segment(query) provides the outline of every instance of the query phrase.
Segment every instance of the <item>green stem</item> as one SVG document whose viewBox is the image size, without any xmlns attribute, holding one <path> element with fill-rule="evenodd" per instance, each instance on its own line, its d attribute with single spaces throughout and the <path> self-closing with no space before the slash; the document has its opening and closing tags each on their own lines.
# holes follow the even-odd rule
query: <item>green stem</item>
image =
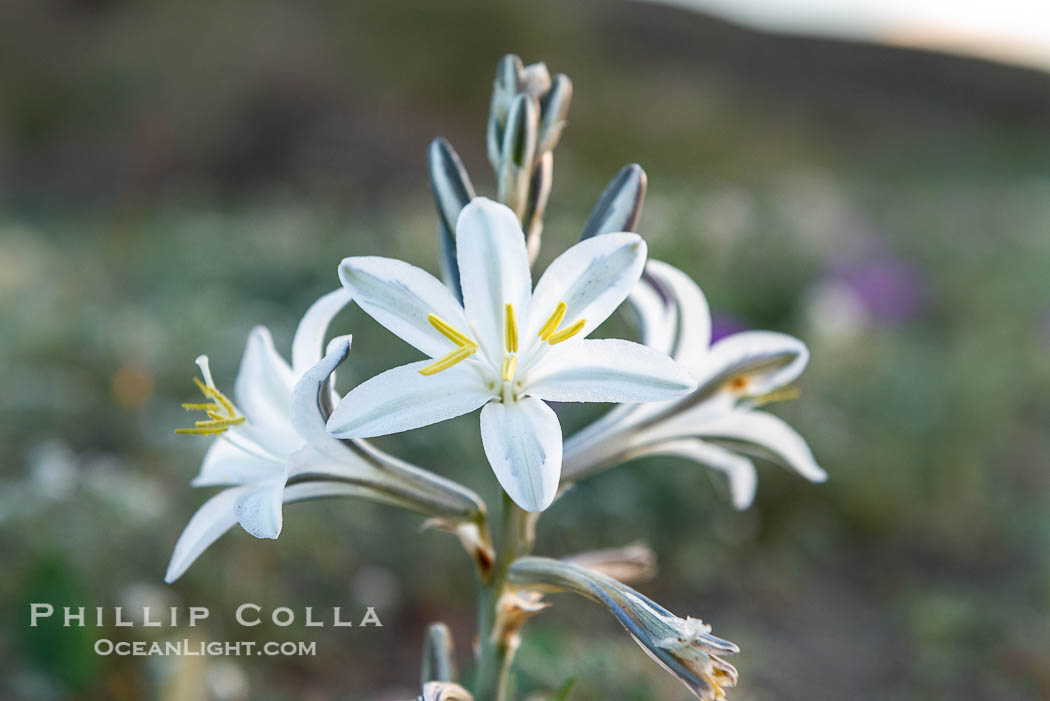
<svg viewBox="0 0 1050 701">
<path fill-rule="evenodd" d="M 502 513 L 502 525 L 499 550 L 489 581 L 482 581 L 479 596 L 478 627 L 479 650 L 475 684 L 475 701 L 507 701 L 509 672 L 515 648 L 511 641 L 500 635 L 497 629 L 497 607 L 506 585 L 507 571 L 513 561 L 530 552 L 532 545 L 527 512 L 523 511 L 504 494 Z"/>
</svg>

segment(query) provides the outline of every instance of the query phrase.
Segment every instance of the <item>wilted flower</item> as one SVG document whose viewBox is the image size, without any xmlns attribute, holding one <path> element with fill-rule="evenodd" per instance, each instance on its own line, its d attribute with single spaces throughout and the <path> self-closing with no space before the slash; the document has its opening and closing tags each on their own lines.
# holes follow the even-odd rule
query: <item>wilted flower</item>
<svg viewBox="0 0 1050 701">
<path fill-rule="evenodd" d="M 677 678 L 699 698 L 708 701 L 725 697 L 724 689 L 736 685 L 737 670 L 719 656 L 740 652 L 735 644 L 712 635 L 710 626 L 695 618 L 680 618 L 631 588 L 603 574 L 567 562 L 537 557 L 527 557 L 516 560 L 509 569 L 509 583 L 519 589 L 532 592 L 572 592 L 588 598 L 606 607 L 650 657 Z"/>
<path fill-rule="evenodd" d="M 802 342 L 785 334 L 752 330 L 732 334 L 712 344 L 709 306 L 698 286 L 683 272 L 663 262 L 652 260 L 629 298 L 640 317 L 644 343 L 669 354 L 695 376 L 698 387 L 688 396 L 666 403 L 618 407 L 566 442 L 565 480 L 578 479 L 628 459 L 648 455 L 666 454 L 686 457 L 728 474 L 734 506 L 743 510 L 752 502 L 757 480 L 753 462 L 739 453 L 759 455 L 781 462 L 814 483 L 827 479 L 802 437 L 783 420 L 756 408 L 766 403 L 796 396 L 787 386 L 800 375 L 808 360 L 808 351 Z"/>
<path fill-rule="evenodd" d="M 555 260 L 533 290 L 522 230 L 510 209 L 480 197 L 463 209 L 457 225 L 457 255 L 464 302 L 462 306 L 441 282 L 422 270 L 401 261 L 375 257 L 346 258 L 338 269 L 343 282 L 363 311 L 433 359 L 391 369 L 359 385 L 346 396 L 330 417 L 327 428 L 335 436 L 346 438 L 379 436 L 428 425 L 482 408 L 481 431 L 486 455 L 502 487 L 517 504 L 528 511 L 543 511 L 555 497 L 561 468 L 562 438 L 558 417 L 545 401 L 596 402 L 640 402 L 670 399 L 690 391 L 693 379 L 665 354 L 629 341 L 584 339 L 620 305 L 641 273 L 646 254 L 645 242 L 634 233 L 611 234 L 581 242 Z"/>
<path fill-rule="evenodd" d="M 389 456 L 363 442 L 348 444 L 332 439 L 324 430 L 325 408 L 336 401 L 330 387 L 332 373 L 349 352 L 350 336 L 333 339 L 323 359 L 320 350 L 330 320 L 350 299 L 343 289 L 321 297 L 305 314 L 293 338 L 291 366 L 276 352 L 269 331 L 259 326 L 251 332 L 235 385 L 235 403 L 216 388 L 205 355 L 197 359 L 205 380 L 197 383 L 213 404 L 187 406 L 207 411 L 211 419 L 183 432 L 215 433 L 218 437 L 207 453 L 193 486 L 228 486 L 201 506 L 191 519 L 176 544 L 166 576 L 168 582 L 176 580 L 203 551 L 237 522 L 257 538 L 277 538 L 282 528 L 282 503 L 329 496 L 354 496 L 401 506 L 424 514 L 457 520 L 480 521 L 484 510 L 480 499 L 468 490 Z"/>
</svg>

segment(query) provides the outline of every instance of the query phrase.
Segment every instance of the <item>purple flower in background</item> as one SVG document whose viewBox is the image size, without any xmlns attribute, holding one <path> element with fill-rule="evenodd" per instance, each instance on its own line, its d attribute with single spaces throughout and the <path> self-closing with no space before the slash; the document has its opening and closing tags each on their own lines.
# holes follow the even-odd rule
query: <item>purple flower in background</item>
<svg viewBox="0 0 1050 701">
<path fill-rule="evenodd" d="M 856 295 L 872 318 L 886 322 L 903 322 L 913 319 L 922 313 L 927 304 L 927 287 L 925 275 L 918 267 L 908 261 L 888 256 L 877 256 L 866 260 L 845 262 L 832 266 L 832 277 L 847 285 Z"/>
<path fill-rule="evenodd" d="M 749 329 L 749 326 L 739 319 L 730 315 L 713 312 L 711 323 L 711 337 L 710 342 L 714 343 L 726 337 Z"/>
</svg>

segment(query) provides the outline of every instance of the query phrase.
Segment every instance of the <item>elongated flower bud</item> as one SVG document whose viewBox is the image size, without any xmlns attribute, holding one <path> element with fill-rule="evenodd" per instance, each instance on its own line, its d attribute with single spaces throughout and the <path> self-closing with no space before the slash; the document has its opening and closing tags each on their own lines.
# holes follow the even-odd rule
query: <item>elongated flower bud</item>
<svg viewBox="0 0 1050 701">
<path fill-rule="evenodd" d="M 526 207 L 535 154 L 539 112 L 538 102 L 535 98 L 526 94 L 519 94 L 514 100 L 511 106 L 502 138 L 499 169 L 497 176 L 499 199 L 513 210 L 520 220 Z"/>
<path fill-rule="evenodd" d="M 455 150 L 444 138 L 438 138 L 431 142 L 428 152 L 428 167 L 435 204 L 439 215 L 439 230 L 441 249 L 441 267 L 444 281 L 457 297 L 461 299 L 458 264 L 456 259 L 455 232 L 455 224 L 460 212 L 476 195 L 468 174 Z"/>
<path fill-rule="evenodd" d="M 453 638 L 448 626 L 443 623 L 434 623 L 427 627 L 424 639 L 423 652 L 421 667 L 421 683 L 424 687 L 429 682 L 453 682 L 456 676 L 455 664 L 453 654 Z"/>
<path fill-rule="evenodd" d="M 527 246 L 530 262 L 534 262 L 538 255 L 540 246 L 543 227 L 543 219 L 553 183 L 553 153 L 547 152 L 542 155 L 533 175 L 530 185 L 527 204 L 523 219 L 523 226 L 527 239 Z"/>
<path fill-rule="evenodd" d="M 565 125 L 573 93 L 572 81 L 565 74 L 557 74 L 550 89 L 540 100 L 540 107 L 541 117 L 537 150 L 541 154 L 552 151 L 557 145 L 562 131 Z"/>
<path fill-rule="evenodd" d="M 603 192 L 583 228 L 581 240 L 600 234 L 620 232 L 633 232 L 640 216 L 646 190 L 647 178 L 644 170 L 637 164 L 629 164 L 619 171 Z"/>
<path fill-rule="evenodd" d="M 710 627 L 698 619 L 678 617 L 636 591 L 612 578 L 577 565 L 545 558 L 529 557 L 516 560 L 508 570 L 509 584 L 526 591 L 543 592 L 572 592 L 590 599 L 606 607 L 645 651 L 667 671 L 677 678 L 696 696 L 704 701 L 726 698 L 724 689 L 736 685 L 737 673 L 734 667 L 721 659 L 719 655 L 736 653 L 740 649 L 734 644 L 711 635 Z"/>
</svg>

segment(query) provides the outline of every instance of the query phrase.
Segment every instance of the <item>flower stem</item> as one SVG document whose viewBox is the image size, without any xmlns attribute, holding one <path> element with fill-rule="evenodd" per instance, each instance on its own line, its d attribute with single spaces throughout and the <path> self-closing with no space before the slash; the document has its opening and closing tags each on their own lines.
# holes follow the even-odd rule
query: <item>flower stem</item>
<svg viewBox="0 0 1050 701">
<path fill-rule="evenodd" d="M 517 633 L 507 636 L 500 630 L 498 609 L 500 598 L 505 589 L 508 569 L 514 560 L 530 552 L 533 542 L 529 514 L 520 508 L 504 493 L 502 507 L 502 525 L 499 551 L 490 578 L 482 582 L 479 597 L 478 626 L 478 662 L 476 673 L 474 694 L 476 701 L 508 701 L 509 670 L 517 647 Z"/>
</svg>

